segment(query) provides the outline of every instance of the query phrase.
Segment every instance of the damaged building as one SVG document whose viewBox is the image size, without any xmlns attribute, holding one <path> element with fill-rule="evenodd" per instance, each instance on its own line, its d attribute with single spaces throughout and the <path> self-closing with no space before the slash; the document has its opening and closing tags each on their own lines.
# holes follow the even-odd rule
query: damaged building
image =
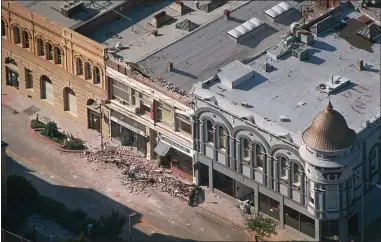
<svg viewBox="0 0 381 242">
<path fill-rule="evenodd" d="M 270 19 L 288 11 L 291 6 L 296 6 L 293 2 L 282 3 L 270 2 L 275 6 L 268 9 L 261 7 L 241 24 L 236 23 L 234 27 L 225 29 L 225 38 L 233 42 L 245 35 L 254 36 L 244 43 L 258 41 L 266 31 L 255 32 L 256 28 L 277 29 L 265 37 L 266 44 L 256 43 L 255 51 L 247 60 L 238 52 L 233 60 L 227 62 L 209 77 L 195 85 L 191 93 L 194 98 L 194 130 L 196 178 L 198 185 L 207 186 L 209 190 L 231 199 L 250 200 L 256 211 L 267 215 L 280 222 L 281 227 L 301 234 L 308 240 L 320 240 L 328 239 L 347 241 L 364 234 L 364 228 L 381 216 L 381 210 L 379 204 L 381 192 L 379 183 L 381 178 L 380 165 L 380 75 L 380 38 L 373 20 L 363 24 L 364 15 L 349 2 L 328 10 L 311 20 L 302 19 L 291 24 L 285 32 L 278 28 L 283 24 Z"/>
</svg>

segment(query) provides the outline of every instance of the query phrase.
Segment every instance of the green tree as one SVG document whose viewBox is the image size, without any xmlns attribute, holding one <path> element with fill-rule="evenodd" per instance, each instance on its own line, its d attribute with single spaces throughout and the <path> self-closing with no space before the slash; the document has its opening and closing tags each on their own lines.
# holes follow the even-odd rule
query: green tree
<svg viewBox="0 0 381 242">
<path fill-rule="evenodd" d="M 100 218 L 101 230 L 103 235 L 113 239 L 117 238 L 118 235 L 122 232 L 122 228 L 123 228 L 126 222 L 126 217 L 118 212 L 118 211 L 113 210 L 110 215 L 104 216 L 106 215 L 102 215 Z"/>
<path fill-rule="evenodd" d="M 277 222 L 272 219 L 268 217 L 264 217 L 260 215 L 257 215 L 257 216 L 247 219 L 246 224 L 249 229 L 255 232 L 256 236 L 260 238 L 268 237 L 272 235 L 277 233 L 276 230 Z"/>
</svg>

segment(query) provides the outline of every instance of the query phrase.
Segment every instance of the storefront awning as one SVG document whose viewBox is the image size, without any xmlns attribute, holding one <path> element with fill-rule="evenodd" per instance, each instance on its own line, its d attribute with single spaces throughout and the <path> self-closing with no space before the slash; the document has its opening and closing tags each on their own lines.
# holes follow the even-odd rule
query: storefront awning
<svg viewBox="0 0 381 242">
<path fill-rule="evenodd" d="M 171 147 L 171 146 L 162 141 L 159 141 L 158 145 L 154 148 L 154 151 L 158 154 L 162 156 L 166 156 Z"/>
</svg>

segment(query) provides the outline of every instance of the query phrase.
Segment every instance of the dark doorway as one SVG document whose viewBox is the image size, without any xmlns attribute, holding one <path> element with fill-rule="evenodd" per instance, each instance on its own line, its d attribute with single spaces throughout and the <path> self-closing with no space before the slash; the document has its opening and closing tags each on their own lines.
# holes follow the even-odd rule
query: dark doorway
<svg viewBox="0 0 381 242">
<path fill-rule="evenodd" d="M 209 167 L 206 165 L 200 162 L 197 163 L 197 164 L 199 171 L 199 185 L 202 186 L 209 186 Z"/>
<path fill-rule="evenodd" d="M 90 109 L 88 109 L 88 113 L 89 117 L 88 119 L 89 123 L 89 129 L 92 129 L 97 131 L 100 132 L 100 117 L 99 113 L 96 112 Z"/>
<path fill-rule="evenodd" d="M 351 217 L 350 218 L 348 222 L 348 227 L 349 235 L 356 236 L 358 236 L 358 215 L 357 213 L 355 214 Z"/>
<path fill-rule="evenodd" d="M 228 195 L 232 197 L 234 197 L 234 184 L 233 179 L 219 172 L 214 170 L 213 173 L 213 180 L 214 188 L 219 190 L 219 191 L 223 192 Z"/>
<path fill-rule="evenodd" d="M 10 67 L 5 67 L 6 73 L 6 85 L 11 86 L 17 89 L 19 89 L 19 82 L 18 77 L 19 77 L 17 72 L 9 68 Z"/>
</svg>

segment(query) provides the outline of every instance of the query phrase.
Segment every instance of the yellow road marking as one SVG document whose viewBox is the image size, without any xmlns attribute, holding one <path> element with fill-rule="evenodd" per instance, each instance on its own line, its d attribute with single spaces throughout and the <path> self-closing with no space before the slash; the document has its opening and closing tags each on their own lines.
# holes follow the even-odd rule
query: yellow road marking
<svg viewBox="0 0 381 242">
<path fill-rule="evenodd" d="M 36 166 L 37 170 L 42 171 L 49 174 L 49 175 L 54 176 L 54 180 L 58 180 L 60 182 L 64 185 L 72 187 L 78 187 L 78 186 L 57 175 L 57 174 L 52 173 L 48 168 L 42 165 L 38 164 L 38 166 L 36 165 L 30 164 L 31 162 L 26 158 L 22 156 L 17 154 L 9 148 L 7 148 L 6 152 L 8 156 L 9 156 L 20 162 L 21 160 L 23 163 L 23 165 L 31 167 Z M 160 233 L 164 235 L 169 235 L 169 234 L 151 224 L 147 223 L 148 222 L 141 220 L 143 221 L 140 221 L 143 226 L 149 227 Z M 97 200 L 107 207 L 111 206 L 107 204 L 102 200 Z M 83 192 L 88 193 L 91 197 L 95 196 L 90 192 L 86 190 L 83 190 Z M 131 207 L 133 206 L 127 205 Z"/>
</svg>

